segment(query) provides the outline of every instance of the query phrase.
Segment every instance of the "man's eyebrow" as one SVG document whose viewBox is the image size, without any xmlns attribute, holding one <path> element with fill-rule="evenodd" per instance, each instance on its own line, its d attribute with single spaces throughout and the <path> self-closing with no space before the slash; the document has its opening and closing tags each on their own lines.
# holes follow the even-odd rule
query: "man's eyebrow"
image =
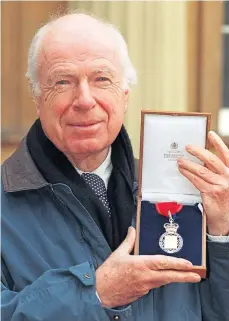
<svg viewBox="0 0 229 321">
<path fill-rule="evenodd" d="M 72 71 L 65 69 L 67 70 L 61 69 L 63 70 L 56 70 L 52 72 L 49 72 L 51 73 L 47 76 L 50 78 L 62 76 L 72 76 L 76 75 L 76 73 Z"/>
<path fill-rule="evenodd" d="M 97 67 L 99 68 L 95 68 L 92 70 L 92 74 L 93 74 L 97 75 L 95 74 L 105 73 L 110 74 L 113 78 L 115 75 L 115 71 L 111 69 L 108 67 Z"/>
</svg>

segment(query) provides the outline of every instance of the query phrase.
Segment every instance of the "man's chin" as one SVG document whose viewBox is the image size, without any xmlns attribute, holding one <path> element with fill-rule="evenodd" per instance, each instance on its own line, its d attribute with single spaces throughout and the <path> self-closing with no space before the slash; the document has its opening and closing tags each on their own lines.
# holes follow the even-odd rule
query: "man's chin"
<svg viewBox="0 0 229 321">
<path fill-rule="evenodd" d="M 93 154 L 98 153 L 102 151 L 106 148 L 108 144 L 107 145 L 104 141 L 103 145 L 100 140 L 99 143 L 97 140 L 93 139 L 93 140 L 82 142 L 73 143 L 69 143 L 67 146 L 67 153 L 81 156 L 79 155 L 86 155 L 88 156 Z"/>
</svg>

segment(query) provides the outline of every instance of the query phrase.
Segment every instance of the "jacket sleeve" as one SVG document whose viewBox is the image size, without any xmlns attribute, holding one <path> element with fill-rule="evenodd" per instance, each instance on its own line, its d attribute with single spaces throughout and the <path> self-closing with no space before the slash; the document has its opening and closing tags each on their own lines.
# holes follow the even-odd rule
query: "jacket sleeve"
<svg viewBox="0 0 229 321">
<path fill-rule="evenodd" d="M 116 319 L 126 321 L 129 317 L 131 313 L 131 307 L 122 310 L 106 309 L 102 307 L 95 291 L 95 276 L 88 262 L 72 267 L 68 269 L 62 269 L 50 270 L 46 272 L 35 281 L 19 292 L 9 290 L 6 285 L 2 285 L 1 302 L 1 316 L 3 321 L 52 321 L 83 321 L 107 321 Z"/>
<path fill-rule="evenodd" d="M 205 280 L 201 282 L 200 287 L 200 292 L 202 309 L 203 321 L 229 321 L 229 242 L 224 243 L 208 241 L 207 243 L 208 253 L 208 276 Z"/>
</svg>

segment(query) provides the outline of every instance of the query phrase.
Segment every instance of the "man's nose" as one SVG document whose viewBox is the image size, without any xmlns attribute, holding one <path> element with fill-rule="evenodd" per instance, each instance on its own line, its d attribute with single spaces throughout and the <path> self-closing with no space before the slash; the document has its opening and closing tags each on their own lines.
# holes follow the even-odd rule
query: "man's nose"
<svg viewBox="0 0 229 321">
<path fill-rule="evenodd" d="M 96 103 L 96 102 L 91 92 L 89 85 L 85 80 L 83 83 L 79 84 L 78 88 L 75 91 L 73 105 L 75 108 L 82 109 L 89 109 L 94 107 Z"/>
</svg>

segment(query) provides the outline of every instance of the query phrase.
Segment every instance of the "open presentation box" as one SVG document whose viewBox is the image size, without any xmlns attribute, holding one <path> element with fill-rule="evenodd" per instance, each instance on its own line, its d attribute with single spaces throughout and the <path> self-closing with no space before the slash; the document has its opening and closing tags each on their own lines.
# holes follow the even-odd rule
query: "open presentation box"
<svg viewBox="0 0 229 321">
<path fill-rule="evenodd" d="M 193 270 L 203 278 L 206 276 L 206 216 L 202 209 L 200 192 L 178 171 L 177 159 L 181 157 L 192 160 L 197 163 L 202 164 L 199 160 L 188 153 L 184 147 L 189 144 L 197 145 L 203 148 L 207 148 L 207 134 L 210 129 L 210 114 L 198 113 L 158 112 L 146 111 L 142 111 L 141 120 L 140 154 L 139 169 L 139 185 L 137 207 L 137 237 L 135 247 L 135 255 L 152 255 L 159 254 L 178 257 L 186 259 L 193 263 Z M 161 206 L 168 205 L 175 205 L 175 214 L 170 217 L 170 213 L 160 213 Z"/>
</svg>

